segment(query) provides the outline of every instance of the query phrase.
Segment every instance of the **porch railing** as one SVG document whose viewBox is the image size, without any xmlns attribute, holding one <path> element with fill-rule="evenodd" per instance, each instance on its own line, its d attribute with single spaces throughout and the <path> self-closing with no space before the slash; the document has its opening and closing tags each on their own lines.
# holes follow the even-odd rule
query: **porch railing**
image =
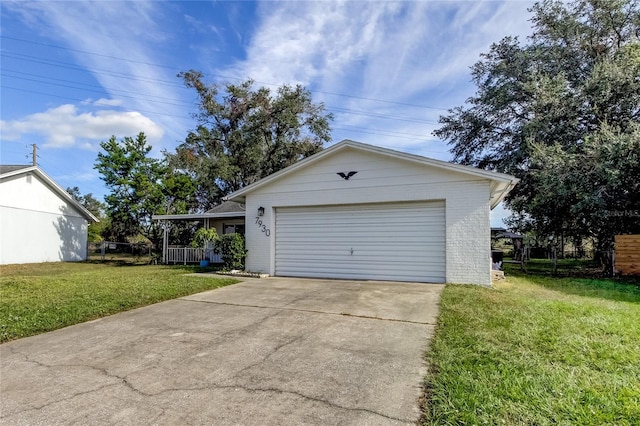
<svg viewBox="0 0 640 426">
<path fill-rule="evenodd" d="M 166 263 L 175 264 L 183 264 L 198 263 L 202 260 L 207 260 L 212 263 L 222 263 L 221 255 L 214 252 L 214 249 L 209 249 L 186 247 L 181 247 L 177 248 L 167 248 L 167 256 Z"/>
</svg>

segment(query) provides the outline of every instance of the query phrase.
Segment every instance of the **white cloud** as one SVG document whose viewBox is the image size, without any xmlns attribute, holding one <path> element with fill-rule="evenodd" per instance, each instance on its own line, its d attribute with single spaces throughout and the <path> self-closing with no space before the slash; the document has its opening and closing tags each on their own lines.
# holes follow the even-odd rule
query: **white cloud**
<svg viewBox="0 0 640 426">
<path fill-rule="evenodd" d="M 177 70 L 152 65 L 167 62 L 155 55 L 162 51 L 172 33 L 165 27 L 173 17 L 166 13 L 168 9 L 153 1 L 117 2 L 106 1 L 90 2 L 17 2 L 5 3 L 12 11 L 21 15 L 25 23 L 48 37 L 57 39 L 58 43 L 70 47 L 77 62 L 89 70 L 101 70 L 92 73 L 94 77 L 107 92 L 111 90 L 121 93 L 144 93 L 120 101 L 127 109 L 144 112 L 154 117 L 155 123 L 165 129 L 168 141 L 161 142 L 166 145 L 174 143 L 174 140 L 183 138 L 187 128 L 191 125 L 184 107 L 179 103 L 186 93 L 176 76 Z M 119 98 L 118 93 L 110 93 L 110 98 L 98 100 L 100 106 L 114 106 Z M 176 82 L 163 85 L 162 81 Z M 129 60 L 120 60 L 116 58 L 129 58 Z M 166 100 L 177 100 L 172 103 Z"/>
<path fill-rule="evenodd" d="M 422 89 L 430 82 L 433 86 L 445 78 L 457 77 L 460 72 L 468 75 L 468 67 L 476 61 L 480 52 L 488 50 L 490 44 L 509 34 L 525 35 L 529 33 L 526 12 L 527 2 L 343 2 L 278 2 L 260 3 L 261 21 L 247 49 L 246 58 L 230 67 L 234 74 L 268 82 L 337 85 L 340 80 L 354 91 L 360 88 L 370 94 L 377 92 L 394 93 L 398 85 L 404 87 L 407 81 L 414 84 L 413 90 Z"/>
<path fill-rule="evenodd" d="M 334 73 L 341 73 L 349 63 L 356 63 L 366 58 L 376 40 L 383 35 L 376 32 L 376 23 L 385 11 L 392 11 L 395 7 L 392 3 L 380 2 L 345 3 L 341 2 L 271 2 L 259 4 L 261 21 L 247 49 L 247 59 L 236 63 L 231 69 L 231 74 L 243 77 L 251 77 L 257 80 L 278 83 L 299 83 L 308 84 L 313 80 Z"/>
<path fill-rule="evenodd" d="M 79 112 L 76 106 L 68 103 L 41 113 L 35 113 L 18 120 L 0 122 L 0 129 L 4 140 L 18 140 L 25 135 L 39 134 L 46 140 L 44 147 L 57 148 L 64 148 L 77 147 L 91 149 L 96 149 L 98 142 L 107 139 L 113 135 L 118 137 L 133 136 L 140 132 L 144 132 L 150 142 L 158 141 L 164 134 L 163 129 L 152 120 L 137 112 L 125 112 L 109 110 L 101 110 L 94 112 Z"/>
<path fill-rule="evenodd" d="M 469 67 L 477 61 L 481 52 L 488 51 L 491 43 L 510 35 L 526 36 L 530 32 L 526 2 L 328 2 L 276 2 L 260 3 L 259 12 L 260 21 L 246 51 L 246 57 L 223 70 L 213 70 L 218 74 L 250 77 L 259 82 L 282 84 L 300 83 L 317 91 L 314 99 L 324 101 L 328 107 L 369 112 L 373 114 L 408 118 L 415 121 L 389 120 L 335 111 L 334 140 L 349 138 L 433 156 L 450 158 L 443 143 L 434 143 L 431 133 L 438 126 L 437 119 L 445 110 L 418 108 L 406 104 L 433 106 L 448 109 L 460 104 L 473 93 Z M 356 97 L 339 97 L 327 93 L 347 93 Z M 388 129 L 375 136 L 375 128 Z M 376 102 L 375 98 L 397 103 Z"/>
</svg>

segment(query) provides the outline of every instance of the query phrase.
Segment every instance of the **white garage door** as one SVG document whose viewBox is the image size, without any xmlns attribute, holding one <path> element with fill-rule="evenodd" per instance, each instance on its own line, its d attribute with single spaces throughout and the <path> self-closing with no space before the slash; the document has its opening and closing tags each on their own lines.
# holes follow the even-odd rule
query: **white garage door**
<svg viewBox="0 0 640 426">
<path fill-rule="evenodd" d="M 285 276 L 430 282 L 445 282 L 445 213 L 444 202 L 428 202 L 424 203 L 378 204 L 339 206 L 291 207 L 276 209 L 275 266 L 276 275 Z"/>
</svg>

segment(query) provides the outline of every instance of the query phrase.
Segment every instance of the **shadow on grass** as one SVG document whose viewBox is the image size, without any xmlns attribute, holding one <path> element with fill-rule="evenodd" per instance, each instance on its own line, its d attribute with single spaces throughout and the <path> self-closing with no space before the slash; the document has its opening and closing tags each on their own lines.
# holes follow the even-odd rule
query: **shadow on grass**
<svg viewBox="0 0 640 426">
<path fill-rule="evenodd" d="M 98 260 L 93 259 L 85 261 L 86 263 L 98 265 L 105 265 L 121 267 L 128 266 L 141 266 L 148 265 L 148 262 L 137 261 L 133 261 L 121 259 L 112 259 Z"/>
<path fill-rule="evenodd" d="M 162 267 L 169 269 L 183 270 L 190 273 L 199 273 L 216 272 L 222 269 L 222 265 L 210 265 L 205 267 L 195 264 L 185 265 L 181 264 L 169 265 L 165 265 L 160 263 L 156 264 L 151 262 L 149 257 L 142 257 L 138 258 L 132 257 L 124 258 L 126 257 L 117 257 L 113 258 L 109 258 L 102 260 L 99 258 L 90 258 L 84 263 L 99 265 L 105 265 L 117 267 L 146 266 Z"/>
<path fill-rule="evenodd" d="M 570 274 L 561 276 L 553 276 L 550 274 L 543 275 L 538 273 L 524 272 L 514 268 L 507 268 L 506 274 L 516 277 L 522 277 L 527 279 L 533 283 L 554 291 L 558 291 L 567 294 L 586 297 L 597 298 L 621 302 L 640 303 L 640 279 L 634 277 L 610 278 L 599 277 L 591 274 L 585 274 L 584 271 L 579 271 L 574 277 Z"/>
</svg>

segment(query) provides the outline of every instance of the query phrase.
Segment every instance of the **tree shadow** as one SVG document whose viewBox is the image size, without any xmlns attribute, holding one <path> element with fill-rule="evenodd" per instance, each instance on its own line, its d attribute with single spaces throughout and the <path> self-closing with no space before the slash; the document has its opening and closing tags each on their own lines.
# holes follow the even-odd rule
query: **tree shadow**
<svg viewBox="0 0 640 426">
<path fill-rule="evenodd" d="M 66 205 L 59 207 L 61 215 L 57 217 L 53 224 L 60 238 L 59 257 L 61 261 L 83 261 L 87 259 L 87 239 L 88 221 L 75 210 Z"/>
<path fill-rule="evenodd" d="M 565 294 L 593 298 L 602 299 L 619 302 L 636 303 L 640 303 L 640 279 L 635 277 L 623 277 L 609 278 L 599 277 L 569 276 L 557 277 L 526 273 L 519 271 L 511 270 L 509 275 L 525 278 L 534 284 L 539 285 L 550 290 L 557 291 Z"/>
</svg>

